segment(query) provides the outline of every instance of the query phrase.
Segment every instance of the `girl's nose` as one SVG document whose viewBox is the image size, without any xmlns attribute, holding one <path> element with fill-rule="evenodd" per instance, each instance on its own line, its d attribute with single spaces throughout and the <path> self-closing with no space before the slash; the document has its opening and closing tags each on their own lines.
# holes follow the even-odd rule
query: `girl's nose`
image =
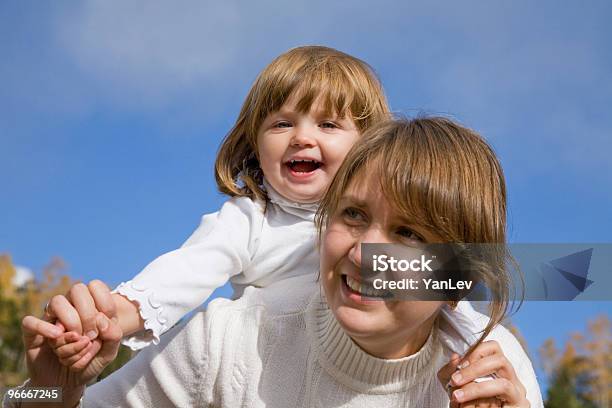
<svg viewBox="0 0 612 408">
<path fill-rule="evenodd" d="M 355 266 L 360 267 L 362 260 L 362 244 L 387 243 L 391 243 L 391 242 L 385 233 L 378 228 L 372 227 L 365 230 L 358 236 L 356 238 L 353 245 L 349 251 L 348 255 L 349 259 Z"/>
<path fill-rule="evenodd" d="M 312 132 L 301 126 L 295 128 L 294 134 L 291 140 L 291 145 L 296 147 L 307 148 L 316 146 L 316 139 L 312 136 Z"/>
</svg>

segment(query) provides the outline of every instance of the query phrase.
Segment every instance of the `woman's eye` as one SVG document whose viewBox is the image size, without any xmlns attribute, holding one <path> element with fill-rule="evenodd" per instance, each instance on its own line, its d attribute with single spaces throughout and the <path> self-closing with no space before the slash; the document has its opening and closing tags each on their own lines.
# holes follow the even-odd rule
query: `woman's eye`
<svg viewBox="0 0 612 408">
<path fill-rule="evenodd" d="M 354 222 L 361 221 L 365 218 L 362 212 L 358 209 L 351 207 L 347 207 L 342 211 L 342 215 L 344 219 L 354 223 Z"/>
<path fill-rule="evenodd" d="M 406 227 L 401 227 L 397 229 L 397 234 L 407 239 L 412 240 L 423 242 L 423 239 L 411 229 Z"/>
</svg>

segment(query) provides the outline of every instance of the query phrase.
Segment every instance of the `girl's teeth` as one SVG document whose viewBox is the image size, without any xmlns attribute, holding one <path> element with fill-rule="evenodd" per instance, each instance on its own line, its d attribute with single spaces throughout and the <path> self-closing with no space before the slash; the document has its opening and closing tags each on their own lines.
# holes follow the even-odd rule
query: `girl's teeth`
<svg viewBox="0 0 612 408">
<path fill-rule="evenodd" d="M 302 173 L 309 173 L 316 170 L 321 167 L 321 163 L 315 160 L 289 160 L 288 166 L 294 171 Z"/>
</svg>

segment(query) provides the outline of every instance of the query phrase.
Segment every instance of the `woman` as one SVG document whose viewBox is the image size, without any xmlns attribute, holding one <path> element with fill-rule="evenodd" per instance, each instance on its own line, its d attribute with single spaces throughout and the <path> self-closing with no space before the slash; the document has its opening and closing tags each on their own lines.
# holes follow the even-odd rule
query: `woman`
<svg viewBox="0 0 612 408">
<path fill-rule="evenodd" d="M 238 406 L 257 407 L 348 406 L 449 407 L 446 384 L 451 391 L 450 406 L 542 407 L 542 401 L 531 363 L 514 337 L 499 324 L 507 308 L 506 254 L 499 255 L 499 269 L 476 270 L 477 279 L 489 287 L 494 296 L 489 319 L 474 311 L 466 301 L 456 306 L 444 301 L 387 301 L 363 297 L 360 284 L 361 243 L 394 243 L 411 247 L 426 243 L 449 242 L 505 243 L 505 189 L 502 171 L 492 150 L 477 134 L 448 120 L 433 118 L 389 122 L 368 131 L 349 153 L 324 198 L 317 218 L 321 236 L 320 286 L 307 278 L 294 278 L 263 289 L 248 288 L 238 301 L 219 299 L 164 336 L 158 348 L 147 348 L 114 375 L 86 389 L 84 406 Z M 72 292 L 71 303 L 94 305 L 99 310 L 100 352 L 82 372 L 67 372 L 37 333 L 53 330 L 53 325 L 30 316 L 24 319 L 24 337 L 32 386 L 63 384 L 65 405 L 77 404 L 86 382 L 97 375 L 114 357 L 122 334 L 115 321 L 109 289 L 99 282 Z M 47 316 L 47 320 L 72 318 L 77 310 L 67 301 Z"/>
</svg>

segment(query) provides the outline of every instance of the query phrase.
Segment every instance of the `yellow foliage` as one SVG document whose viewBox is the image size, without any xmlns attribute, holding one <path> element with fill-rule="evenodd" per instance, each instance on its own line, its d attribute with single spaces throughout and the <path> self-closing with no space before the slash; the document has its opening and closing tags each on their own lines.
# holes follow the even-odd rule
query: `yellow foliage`
<svg viewBox="0 0 612 408">
<path fill-rule="evenodd" d="M 25 369 L 23 361 L 23 346 L 21 338 L 21 319 L 27 315 L 41 316 L 45 304 L 53 295 L 66 293 L 75 282 L 66 275 L 62 274 L 65 264 L 60 258 L 55 258 L 44 268 L 42 281 L 32 280 L 20 287 L 14 286 L 14 279 L 16 275 L 16 270 L 8 254 L 0 255 L 0 387 L 5 386 L 15 385 L 23 381 L 25 377 Z"/>
<path fill-rule="evenodd" d="M 588 322 L 586 333 L 573 333 L 565 345 L 563 351 L 557 350 L 553 339 L 548 339 L 539 350 L 543 367 L 549 377 L 561 369 L 568 374 L 576 381 L 580 378 L 584 389 L 583 396 L 599 407 L 609 407 L 612 401 L 612 333 L 610 320 L 606 315 L 602 315 Z"/>
<path fill-rule="evenodd" d="M 0 295 L 4 298 L 10 298 L 14 297 L 14 293 L 15 289 L 13 285 L 13 280 L 16 274 L 16 270 L 12 264 L 10 256 L 5 254 L 0 254 Z"/>
<path fill-rule="evenodd" d="M 42 316 L 45 304 L 56 294 L 65 294 L 76 282 L 63 272 L 67 266 L 61 258 L 53 258 L 49 264 L 43 268 L 41 280 L 35 279 L 20 287 L 15 287 L 14 282 L 16 271 L 9 255 L 0 255 L 0 396 L 4 387 L 14 386 L 22 383 L 27 376 L 24 361 L 24 353 L 21 335 L 21 319 L 27 315 Z M 107 375 L 125 364 L 132 356 L 131 350 L 121 347 L 118 357 L 107 368 L 103 374 Z"/>
</svg>

